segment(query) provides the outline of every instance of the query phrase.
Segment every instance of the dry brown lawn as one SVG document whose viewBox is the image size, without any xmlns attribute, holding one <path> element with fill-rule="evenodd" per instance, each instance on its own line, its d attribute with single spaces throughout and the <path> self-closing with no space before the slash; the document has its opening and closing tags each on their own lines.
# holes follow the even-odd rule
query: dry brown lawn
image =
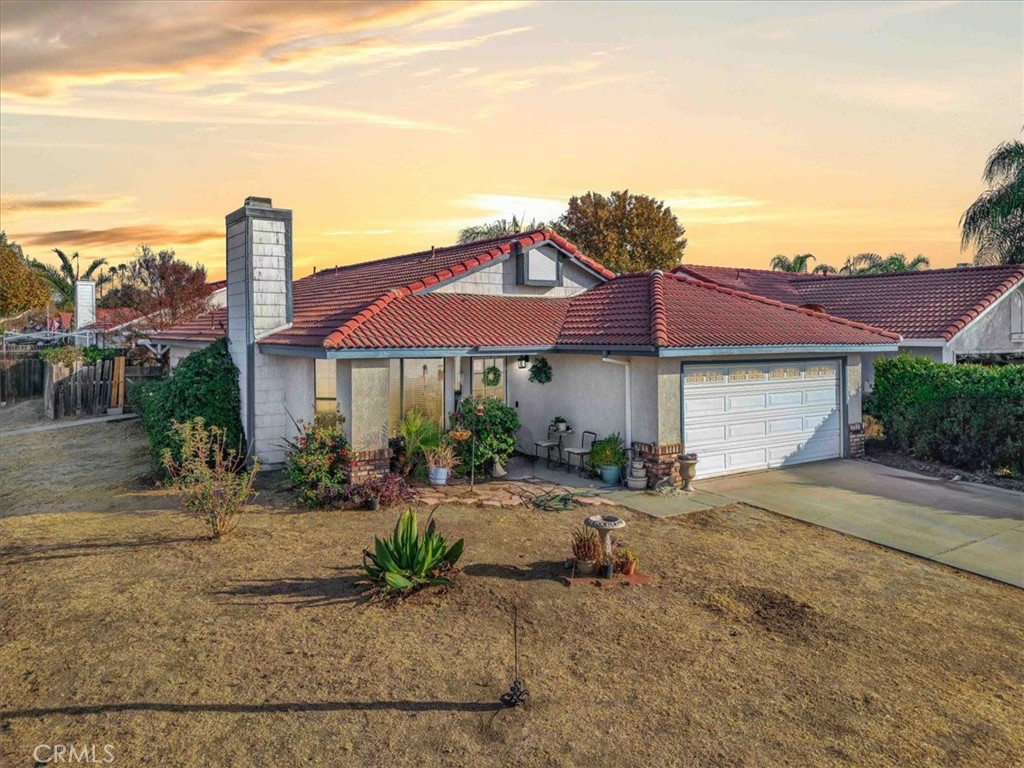
<svg viewBox="0 0 1024 768">
<path fill-rule="evenodd" d="M 47 485 L 36 466 L 40 435 L 3 439 L 4 507 L 6 513 L 63 511 L 59 514 L 17 514 L 0 520 L 0 765 L 30 765 L 35 744 L 112 744 L 117 765 L 229 766 L 242 765 L 478 766 L 875 765 L 1005 766 L 1024 763 L 1024 592 L 749 507 L 735 506 L 665 521 L 621 511 L 653 587 L 568 589 L 557 580 L 570 529 L 585 514 L 442 507 L 435 512 L 443 534 L 467 539 L 463 573 L 452 590 L 423 593 L 396 607 L 364 603 L 358 586 L 360 549 L 392 526 L 396 512 L 299 512 L 281 492 L 268 491 L 231 537 L 211 543 L 163 491 L 142 490 L 138 455 L 122 464 L 95 465 L 83 493 L 76 475 L 52 472 Z M 111 455 L 139 445 L 136 424 L 65 430 L 57 451 L 88 439 Z M 513 679 L 510 609 L 520 605 L 522 674 L 531 696 L 527 705 L 510 711 L 494 705 Z M 19 491 L 22 476 L 34 493 Z"/>
</svg>

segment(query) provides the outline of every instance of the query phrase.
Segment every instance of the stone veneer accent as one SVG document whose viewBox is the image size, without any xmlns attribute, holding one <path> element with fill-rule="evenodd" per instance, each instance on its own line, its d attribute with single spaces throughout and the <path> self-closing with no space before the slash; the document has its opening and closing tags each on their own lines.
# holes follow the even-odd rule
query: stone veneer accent
<svg viewBox="0 0 1024 768">
<path fill-rule="evenodd" d="M 849 458 L 862 458 L 865 453 L 865 443 L 864 430 L 865 426 L 862 421 L 849 424 Z"/>
<path fill-rule="evenodd" d="M 390 471 L 390 462 L 392 453 L 390 448 L 371 450 L 351 453 L 349 463 L 349 483 L 354 484 L 360 484 L 372 478 L 381 478 Z"/>
<path fill-rule="evenodd" d="M 647 470 L 648 488 L 654 488 L 662 479 L 669 478 L 675 487 L 682 487 L 682 480 L 679 469 L 679 456 L 685 452 L 683 443 L 657 444 L 634 442 L 632 446 L 634 454 L 642 460 Z"/>
</svg>

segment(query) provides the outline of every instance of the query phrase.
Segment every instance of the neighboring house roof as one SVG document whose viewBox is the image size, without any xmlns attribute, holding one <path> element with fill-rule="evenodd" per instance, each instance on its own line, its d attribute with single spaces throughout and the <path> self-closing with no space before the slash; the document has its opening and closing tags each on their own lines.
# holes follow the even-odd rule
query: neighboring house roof
<svg viewBox="0 0 1024 768">
<path fill-rule="evenodd" d="M 700 280 L 773 298 L 797 296 L 784 301 L 803 305 L 816 304 L 831 314 L 898 333 L 906 339 L 939 338 L 949 341 L 991 304 L 1024 279 L 1024 265 L 952 268 L 911 272 L 845 276 L 826 276 L 744 269 L 685 265 L 676 269 L 676 274 L 684 274 Z"/>
<path fill-rule="evenodd" d="M 132 322 L 141 318 L 142 314 L 136 310 L 122 307 L 123 308 L 99 309 L 96 310 L 96 321 L 84 327 L 83 330 L 109 331 Z"/>
<path fill-rule="evenodd" d="M 227 307 L 220 307 L 189 320 L 178 324 L 171 328 L 151 334 L 149 338 L 153 341 L 165 343 L 173 341 L 191 343 L 209 343 L 227 335 Z"/>
</svg>

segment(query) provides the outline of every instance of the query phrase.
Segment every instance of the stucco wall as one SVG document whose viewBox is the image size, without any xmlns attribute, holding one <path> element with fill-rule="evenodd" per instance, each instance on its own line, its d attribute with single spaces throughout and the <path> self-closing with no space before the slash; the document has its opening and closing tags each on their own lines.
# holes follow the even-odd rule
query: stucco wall
<svg viewBox="0 0 1024 768">
<path fill-rule="evenodd" d="M 196 348 L 190 347 L 174 346 L 170 346 L 168 350 L 169 365 L 172 372 L 179 362 L 195 350 L 196 352 Z"/>
<path fill-rule="evenodd" d="M 602 362 L 599 355 L 546 354 L 545 356 L 552 367 L 552 381 L 543 385 L 528 381 L 529 370 L 520 370 L 514 365 L 508 367 L 508 403 L 517 409 L 522 426 L 518 436 L 518 449 L 526 453 L 533 454 L 535 440 L 546 438 L 548 425 L 555 416 L 563 416 L 575 431 L 567 443 L 578 444 L 585 429 L 596 432 L 599 438 L 617 431 L 625 439 L 624 392 L 625 388 L 623 367 Z M 537 358 L 530 356 L 531 363 Z"/>
<path fill-rule="evenodd" d="M 862 399 L 864 394 L 862 376 L 863 372 L 862 363 L 862 356 L 858 354 L 852 354 L 847 356 L 846 372 L 847 392 L 848 424 L 859 424 L 862 420 Z"/>
<path fill-rule="evenodd" d="M 513 256 L 495 264 L 481 269 L 435 289 L 439 293 L 445 293 L 537 296 L 548 297 L 562 297 L 575 295 L 598 284 L 600 280 L 568 259 L 563 262 L 563 285 L 554 287 L 526 286 L 517 284 L 516 260 Z M 550 246 L 540 246 L 553 254 L 558 251 Z"/>
<path fill-rule="evenodd" d="M 1024 351 L 1024 336 L 1011 336 L 1011 319 L 1013 302 L 1024 296 L 1024 285 L 1018 285 L 1015 289 L 1004 296 L 992 307 L 951 340 L 950 346 L 955 353 L 965 354 L 984 353 L 1002 353 L 1014 351 Z"/>
</svg>

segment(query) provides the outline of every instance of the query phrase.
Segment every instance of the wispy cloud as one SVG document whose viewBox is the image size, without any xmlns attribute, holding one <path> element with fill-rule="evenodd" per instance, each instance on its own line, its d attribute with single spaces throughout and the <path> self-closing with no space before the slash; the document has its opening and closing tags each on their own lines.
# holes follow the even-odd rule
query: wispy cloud
<svg viewBox="0 0 1024 768">
<path fill-rule="evenodd" d="M 889 76 L 865 77 L 852 77 L 828 77 L 819 82 L 817 90 L 845 100 L 859 101 L 875 106 L 914 110 L 944 110 L 957 109 L 978 98 L 978 81 L 958 82 L 949 78 L 937 79 L 912 79 Z"/>
<path fill-rule="evenodd" d="M 76 248 L 96 246 L 151 244 L 165 246 L 169 246 L 200 243 L 223 238 L 224 234 L 219 230 L 178 230 L 158 225 L 136 225 L 101 229 L 77 229 L 35 232 L 27 232 L 18 236 L 18 240 L 25 245 Z"/>
<path fill-rule="evenodd" d="M 8 214 L 21 214 L 78 212 L 92 210 L 105 210 L 123 208 L 134 199 L 130 197 L 91 198 L 51 198 L 40 195 L 23 195 L 13 194 L 3 196 L 0 200 L 0 212 Z"/>
<path fill-rule="evenodd" d="M 461 205 L 477 211 L 483 220 L 515 217 L 526 221 L 535 220 L 549 222 L 559 217 L 566 209 L 568 197 L 562 198 L 510 194 L 476 193 L 463 198 Z"/>
<path fill-rule="evenodd" d="M 368 229 L 364 230 L 339 230 L 326 232 L 322 233 L 326 236 L 336 237 L 337 236 L 381 236 L 393 234 L 394 229 Z"/>
<path fill-rule="evenodd" d="M 379 60 L 477 46 L 488 39 L 401 42 L 378 39 L 381 32 L 414 26 L 418 31 L 454 27 L 469 19 L 519 9 L 524 3 L 479 2 L 469 3 L 394 0 L 384 3 L 365 0 L 342 3 L 325 3 L 314 0 L 292 0 L 287 3 L 270 3 L 259 0 L 203 3 L 201 13 L 189 11 L 179 2 L 99 3 L 84 5 L 77 2 L 5 3 L 0 52 L 4 96 L 58 102 L 69 100 L 69 91 L 81 86 L 198 77 L 206 79 L 255 75 L 264 72 Z M 344 40 L 359 34 L 363 39 Z"/>
</svg>

